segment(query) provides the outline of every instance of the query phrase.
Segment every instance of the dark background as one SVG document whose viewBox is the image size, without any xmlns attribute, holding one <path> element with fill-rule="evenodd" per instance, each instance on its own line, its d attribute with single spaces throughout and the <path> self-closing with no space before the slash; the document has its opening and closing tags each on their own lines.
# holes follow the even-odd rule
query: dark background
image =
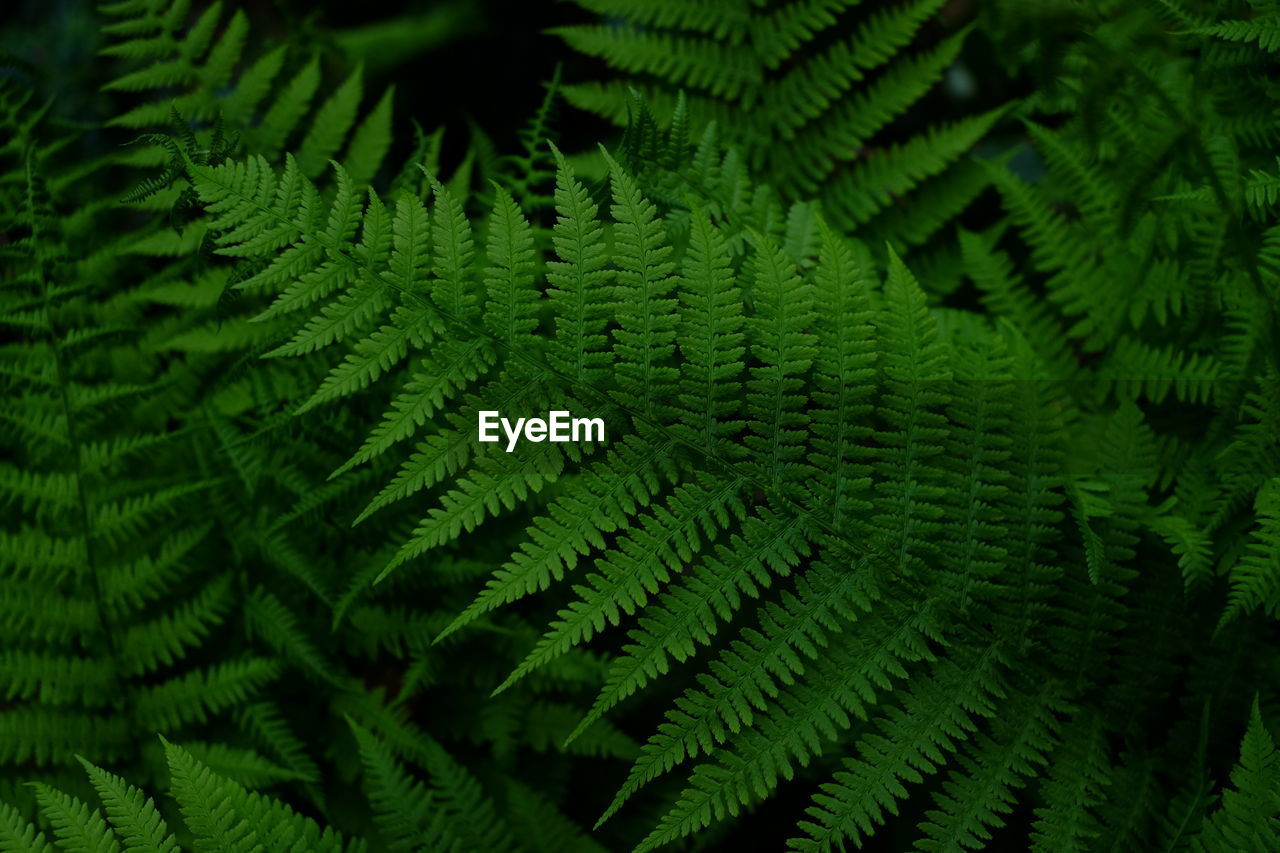
<svg viewBox="0 0 1280 853">
<path fill-rule="evenodd" d="M 325 57 L 326 70 L 340 75 L 349 70 L 353 44 L 376 45 L 366 49 L 365 89 L 367 102 L 388 83 L 396 83 L 397 144 L 407 141 L 403 123 L 412 116 L 428 131 L 445 125 L 447 154 L 465 147 L 467 129 L 472 122 L 485 130 L 503 152 L 515 146 L 515 135 L 542 102 L 542 82 L 550 79 L 560 61 L 566 80 L 599 78 L 604 68 L 589 58 L 572 54 L 547 28 L 590 21 L 592 17 L 574 4 L 549 0 L 329 0 L 246 0 L 231 6 L 243 8 L 252 23 L 247 53 L 260 56 L 259 46 L 304 38 Z M 35 90 L 41 101 L 52 96 L 54 112 L 65 121 L 96 123 L 113 112 L 107 96 L 94 94 L 103 80 L 89 78 L 105 66 L 91 67 L 100 45 L 91 0 L 0 0 L 0 74 Z M 605 123 L 578 110 L 559 109 L 554 124 L 558 136 L 598 140 L 615 132 Z M 197 11 L 208 4 L 192 3 Z"/>
</svg>

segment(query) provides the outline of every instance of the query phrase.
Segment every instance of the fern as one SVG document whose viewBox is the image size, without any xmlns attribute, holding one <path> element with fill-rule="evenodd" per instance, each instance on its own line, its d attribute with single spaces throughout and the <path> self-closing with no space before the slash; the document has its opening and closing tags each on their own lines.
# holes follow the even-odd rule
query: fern
<svg viewBox="0 0 1280 853">
<path fill-rule="evenodd" d="M 613 353 L 620 363 L 609 380 L 590 382 L 558 371 L 533 339 L 522 351 L 509 339 L 512 320 L 487 328 L 477 323 L 466 225 L 438 184 L 431 218 L 445 220 L 435 230 L 432 296 L 412 298 L 392 270 L 408 266 L 419 202 L 401 197 L 394 238 L 378 243 L 379 201 L 370 195 L 360 237 L 332 226 L 339 211 L 352 207 L 341 171 L 327 221 L 327 230 L 302 235 L 329 245 L 328 262 L 345 265 L 351 294 L 365 291 L 379 279 L 426 316 L 439 337 L 421 345 L 447 346 L 459 331 L 488 338 L 503 360 L 498 377 L 478 380 L 507 404 L 512 374 L 527 376 L 525 400 L 564 392 L 618 407 L 648 439 L 579 474 L 597 497 L 626 493 L 627 502 L 608 502 L 574 531 L 555 510 L 531 528 L 533 535 L 467 614 L 445 631 L 447 635 L 502 603 L 544 587 L 570 567 L 584 549 L 603 544 L 597 531 L 623 531 L 548 632 L 499 689 L 506 689 L 639 608 L 648 608 L 616 663 L 593 710 L 573 734 L 577 738 L 604 713 L 710 641 L 720 625 L 808 557 L 849 548 L 843 529 L 818 536 L 832 522 L 802 485 L 816 473 L 803 463 L 806 374 L 823 345 L 843 353 L 846 345 L 810 337 L 804 303 L 787 296 L 801 281 L 793 261 L 764 234 L 752 231 L 743 268 L 757 310 L 740 335 L 752 344 L 753 375 L 746 387 L 741 432 L 717 440 L 690 430 L 680 411 L 664 404 L 680 380 L 707 399 L 697 376 L 680 377 L 661 366 L 675 354 L 676 327 L 660 319 L 676 307 L 663 280 L 673 269 L 649 202 L 617 163 L 612 164 L 618 276 L 650 313 L 633 318 L 619 314 Z M 910 273 L 895 260 L 877 327 L 864 325 L 863 336 L 879 335 L 885 348 L 882 396 L 884 463 L 868 458 L 856 483 L 865 491 L 875 470 L 883 494 L 908 496 L 922 488 L 918 475 L 896 480 L 912 458 L 934 455 L 948 421 L 937 412 L 949 397 L 929 387 L 950 377 L 939 365 L 946 352 Z M 384 571 L 398 569 L 417 554 L 439 547 L 480 523 L 490 513 L 563 476 L 560 451 L 494 458 L 463 452 L 464 425 L 458 422 L 424 441 L 370 508 L 385 509 L 435 482 L 454 482 Z M 263 243 L 245 244 L 240 220 L 296 222 L 286 207 L 264 211 L 255 198 L 313 198 L 311 186 L 289 169 L 277 177 L 261 160 L 210 169 L 191 164 L 193 179 L 209 205 L 227 252 L 240 255 Z M 927 527 L 916 530 L 914 498 L 875 523 L 873 566 L 887 553 L 924 553 Z M 638 452 L 664 434 L 657 457 L 702 448 L 705 472 L 693 478 L 668 467 L 666 477 L 685 481 L 649 514 L 641 510 L 662 488 L 654 478 L 654 455 Z M 838 269 L 849 273 L 854 254 L 830 233 L 816 275 L 831 288 Z M 731 275 L 726 242 L 704 218 L 701 252 L 723 257 L 707 274 Z M 573 221 L 578 210 L 595 220 L 590 208 L 565 204 L 559 227 L 566 233 L 591 234 L 602 226 Z M 745 512 L 738 496 L 747 484 L 762 490 L 774 507 Z M 498 208 L 484 227 L 491 232 L 512 233 L 511 210 L 499 195 Z M 351 296 L 343 292 L 312 317 L 347 317 Z M 740 527 L 721 546 L 704 546 L 720 529 Z M 730 788 L 723 796 L 731 812 L 747 790 Z M 785 739 L 781 749 L 806 762 L 809 752 Z M 491 264 L 502 264 L 504 244 L 490 241 Z M 559 186 L 572 193 L 572 178 L 562 163 Z M 520 302 L 507 297 L 504 317 L 517 316 Z M 941 484 L 947 475 L 939 467 L 922 476 Z M 876 662 L 874 672 L 899 668 L 891 658 Z M 945 509 L 934 504 L 921 517 L 938 519 Z M 841 458 L 868 454 L 835 445 Z M 881 595 L 864 589 L 861 606 Z M 684 833 L 704 822 L 675 824 Z M 837 434 L 845 429 L 842 417 L 830 425 Z M 306 319 L 303 334 L 320 322 Z M 790 619 L 771 626 L 791 630 Z M 845 393 L 827 394 L 843 405 Z M 730 515 L 724 501 L 738 504 Z"/>
<path fill-rule="evenodd" d="M 572 60 L 511 142 L 474 122 L 467 145 L 436 126 L 401 136 L 398 115 L 465 83 L 464 49 L 415 59 L 413 86 L 394 62 L 459 22 L 446 11 L 343 30 L 278 9 L 128 0 L 102 9 L 100 25 L 57 24 L 99 98 L 8 58 L 0 101 L 0 369 L 6 393 L 0 411 L 0 632 L 0 848 L 26 850 L 411 850 L 792 849 L 1269 850 L 1277 845 L 1272 750 L 1280 340 L 1269 3 L 987 3 L 962 27 L 953 3 L 579 2 L 598 21 L 555 28 L 571 50 L 601 58 L 606 82 L 586 85 Z M 481 441 L 476 419 L 492 409 L 512 419 L 562 411 L 601 420 L 605 432 L 582 441 Z M 561 95 L 626 127 L 604 143 L 552 122 Z"/>
<path fill-rule="evenodd" d="M 559 27 L 554 30 L 574 50 L 605 61 L 615 76 L 609 80 L 566 84 L 563 94 L 570 103 L 623 125 L 635 111 L 630 92 L 639 91 L 661 119 L 689 125 L 695 134 L 712 121 L 724 138 L 735 140 L 753 172 L 792 200 L 820 199 L 830 221 L 839 231 L 859 230 L 876 252 L 887 240 L 900 250 L 923 245 L 942 251 L 933 238 L 976 197 L 986 183 L 964 156 L 998 119 L 999 111 L 977 115 L 954 124 L 938 123 L 921 132 L 903 130 L 899 118 L 928 95 L 959 55 L 968 31 L 953 32 L 934 45 L 924 32 L 943 4 L 931 0 L 865 8 L 854 2 L 760 4 L 735 0 L 705 3 L 678 12 L 671 5 L 592 1 L 578 4 L 600 16 L 599 23 Z"/>
<path fill-rule="evenodd" d="M 1192 839 L 1192 850 L 1220 849 L 1263 850 L 1273 845 L 1280 834 L 1280 828 L 1277 824 L 1277 806 L 1274 795 L 1275 755 L 1274 742 L 1265 728 L 1255 702 L 1241 749 L 1239 762 L 1231 776 L 1232 789 L 1224 792 L 1221 806 L 1211 814 L 1200 834 Z"/>
<path fill-rule="evenodd" d="M 4 719 L 4 764 L 33 764 L 50 774 L 79 754 L 101 762 L 136 759 L 138 739 L 163 721 L 176 730 L 257 693 L 275 674 L 270 663 L 207 667 L 190 660 L 192 650 L 225 620 L 231 599 L 228 579 L 208 576 L 192 554 L 211 533 L 187 509 L 216 484 L 216 476 L 175 476 L 191 446 L 183 432 L 167 432 L 153 405 L 174 379 L 143 358 L 127 361 L 110 341 L 135 335 L 139 316 L 106 288 L 68 284 L 78 278 L 110 282 L 120 265 L 108 249 L 84 245 L 94 221 L 59 220 L 54 211 L 75 201 L 74 188 L 43 179 L 51 149 L 32 139 L 16 169 L 23 178 L 4 210 L 15 250 L 5 291 L 6 363 L 18 368 L 7 373 L 6 444 L 10 460 L 3 472 L 6 517 L 4 570 L 5 694 L 11 705 Z M 82 820 L 78 813 L 66 812 L 67 827 Z M 192 693 L 196 684 L 216 689 Z M 58 673 L 51 684 L 42 673 Z"/>
</svg>

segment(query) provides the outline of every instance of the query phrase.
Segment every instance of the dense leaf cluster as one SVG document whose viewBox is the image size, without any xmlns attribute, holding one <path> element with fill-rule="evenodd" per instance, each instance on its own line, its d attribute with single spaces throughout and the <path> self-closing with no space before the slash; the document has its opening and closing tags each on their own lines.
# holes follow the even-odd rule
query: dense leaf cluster
<svg viewBox="0 0 1280 853">
<path fill-rule="evenodd" d="M 1280 612 L 1280 178 L 1274 61 L 1280 13 L 1271 2 L 994 2 L 966 26 L 943 2 L 580 0 L 600 23 L 558 29 L 567 47 L 603 60 L 607 81 L 551 83 L 545 103 L 511 144 L 475 132 L 459 157 L 447 155 L 441 130 L 404 132 L 391 89 L 366 97 L 362 64 L 322 62 L 324 38 L 273 45 L 255 36 L 247 11 L 175 0 L 124 0 L 98 10 L 102 84 L 117 99 L 94 123 L 142 136 L 103 154 L 87 121 L 68 122 L 22 68 L 0 86 L 0 376 L 0 507 L 0 850 L 105 851 L 787 849 L 1280 850 L 1276 619 Z M 520 416 L 561 409 L 606 422 L 602 443 L 478 443 L 480 409 Z M 1008 104 L 935 109 L 941 85 L 987 55 L 993 86 L 1017 78 L 1030 88 Z M 552 137 L 558 98 L 625 126 L 615 143 Z"/>
</svg>

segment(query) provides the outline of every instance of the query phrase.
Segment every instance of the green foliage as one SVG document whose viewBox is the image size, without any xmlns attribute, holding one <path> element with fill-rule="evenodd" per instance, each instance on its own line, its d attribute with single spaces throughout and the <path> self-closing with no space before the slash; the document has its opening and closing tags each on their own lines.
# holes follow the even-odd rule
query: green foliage
<svg viewBox="0 0 1280 853">
<path fill-rule="evenodd" d="M 111 202 L 81 193 L 85 175 L 70 177 L 54 168 L 57 146 L 41 145 L 38 125 L 19 129 L 6 167 L 5 230 L 8 237 L 4 299 L 6 457 L 1 488 L 10 523 L 4 531 L 4 693 L 7 703 L 0 763 L 48 772 L 71 763 L 76 752 L 101 763 L 133 758 L 138 738 L 161 724 L 173 731 L 254 695 L 278 673 L 274 661 L 230 646 L 223 660 L 202 663 L 192 654 L 224 624 L 233 601 L 232 576 L 206 571 L 198 555 L 213 529 L 195 508 L 217 483 L 217 473 L 188 470 L 181 461 L 193 452 L 190 432 L 166 429 L 167 410 L 182 373 L 144 350 L 132 348 L 142 317 L 135 290 L 114 291 L 107 283 L 126 281 L 131 269 L 128 257 L 95 228 Z"/>
<path fill-rule="evenodd" d="M 548 822 L 541 830 L 561 833 L 554 848 L 514 843 L 511 826 L 468 789 L 475 784 L 442 756 L 426 759 L 425 769 L 432 782 L 430 789 L 412 778 L 387 743 L 352 722 L 364 768 L 362 775 L 369 802 L 377 817 L 377 828 L 369 839 L 345 840 L 341 834 L 292 809 L 287 803 L 249 791 L 233 780 L 219 775 L 183 748 L 165 741 L 163 751 L 168 765 L 170 799 L 158 802 L 139 788 L 87 761 L 80 761 L 93 785 L 94 796 L 81 799 L 41 783 L 34 786 L 41 819 L 49 824 L 51 838 L 8 806 L 0 807 L 0 841 L 17 853 L 58 849 L 70 853 L 118 853 L 123 850 L 145 853 L 171 853 L 183 849 L 233 852 L 263 850 L 314 851 L 318 853 L 358 853 L 372 849 L 452 851 L 549 849 L 591 851 L 600 849 L 569 827 L 556 827 L 564 819 L 542 806 L 538 816 Z M 537 810 L 540 796 L 532 791 L 521 791 L 529 809 Z M 175 807 L 172 832 L 162 811 L 170 811 Z M 429 756 L 439 748 L 422 751 Z"/>
<path fill-rule="evenodd" d="M 101 9 L 103 126 L 147 132 L 132 146 L 107 149 L 19 86 L 0 86 L 0 376 L 0 633 L 0 850 L 527 851 L 778 849 L 1280 850 L 1274 724 L 1280 577 L 1280 245 L 1271 3 L 993 3 L 964 28 L 941 3 L 579 2 L 605 21 L 558 32 L 617 76 L 601 85 L 557 78 L 511 151 L 478 131 L 465 152 L 418 128 L 398 169 L 392 90 L 365 104 L 363 65 L 312 22 L 277 47 L 237 8 L 130 0 Z M 557 410 L 604 421 L 604 440 L 479 442 L 479 411 L 526 418 Z M 943 74 L 993 68 L 1030 86 L 1016 108 L 934 110 Z M 546 139 L 559 93 L 626 126 L 620 140 Z"/>
<path fill-rule="evenodd" d="M 900 250 L 922 246 L 918 263 L 931 269 L 929 286 L 944 290 L 954 286 L 954 253 L 947 226 L 985 188 L 987 175 L 964 155 L 992 128 L 1002 112 L 997 109 L 918 127 L 902 120 L 936 89 L 963 49 L 969 30 L 948 25 L 940 34 L 936 25 L 945 4 L 939 0 L 919 0 L 890 4 L 861 4 L 853 0 L 773 3 L 733 0 L 690 3 L 623 0 L 577 0 L 578 5 L 599 16 L 598 22 L 553 29 L 571 49 L 601 60 L 617 75 L 612 79 L 567 85 L 563 90 L 569 103 L 623 125 L 637 113 L 637 92 L 662 120 L 688 124 L 696 136 L 708 123 L 736 146 L 756 177 L 770 183 L 788 200 L 819 200 L 830 223 L 842 232 L 857 232 L 877 254 L 887 241 Z"/>
</svg>

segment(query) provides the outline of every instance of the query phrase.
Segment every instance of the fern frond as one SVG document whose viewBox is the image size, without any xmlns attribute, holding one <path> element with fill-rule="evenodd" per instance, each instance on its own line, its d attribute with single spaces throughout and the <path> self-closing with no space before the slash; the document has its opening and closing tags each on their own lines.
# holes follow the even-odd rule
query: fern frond
<svg viewBox="0 0 1280 853">
<path fill-rule="evenodd" d="M 1280 478 L 1272 478 L 1257 493 L 1255 508 L 1257 515 L 1256 526 L 1239 561 L 1231 570 L 1232 589 L 1228 605 L 1222 616 L 1222 625 L 1252 610 L 1260 609 L 1273 616 L 1280 612 Z"/>
<path fill-rule="evenodd" d="M 746 515 L 740 496 L 742 481 L 731 479 L 720 482 L 708 479 L 679 486 L 664 504 L 650 509 L 597 567 L 575 591 L 581 597 L 562 610 L 538 644 L 498 689 L 502 691 L 532 670 L 569 650 L 642 607 L 672 573 L 681 571 L 705 539 Z M 736 560 L 727 566 L 717 561 L 712 564 L 724 574 L 725 584 L 707 585 L 706 593 L 717 593 L 721 598 L 706 605 L 722 607 L 738 598 L 738 582 L 751 589 L 753 575 L 759 580 L 762 564 L 748 559 L 740 564 Z M 762 556 L 779 544 L 780 528 L 764 525 L 758 528 L 762 533 Z"/>
<path fill-rule="evenodd" d="M 882 733 L 865 734 L 857 743 L 857 758 L 844 760 L 845 768 L 822 786 L 807 814 L 813 819 L 799 824 L 808 836 L 789 842 L 793 850 L 819 850 L 846 837 L 856 843 L 896 808 L 895 803 L 907 794 L 904 783 L 917 783 L 939 770 L 975 727 L 977 718 L 993 716 L 997 701 L 1005 696 L 1001 673 L 1003 662 L 999 648 L 991 647 L 964 661 L 949 660 L 938 665 L 929 678 L 911 689 L 900 707 L 891 708 L 878 727 Z"/>
<path fill-rule="evenodd" d="M 671 445 L 654 441 L 646 442 L 629 437 L 609 451 L 603 459 L 577 476 L 577 489 L 559 497 L 547 507 L 545 514 L 535 519 L 520 550 L 490 579 L 476 600 L 437 637 L 438 641 L 493 609 L 548 587 L 552 581 L 559 581 L 590 549 L 603 547 L 606 535 L 629 527 L 632 518 L 652 500 L 662 481 L 676 479 L 670 457 Z"/>
<path fill-rule="evenodd" d="M 59 846 L 69 853 L 120 853 L 121 849 L 101 814 L 73 797 L 46 785 L 37 783 L 33 785 L 36 801 L 51 825 Z"/>
<path fill-rule="evenodd" d="M 126 850 L 142 853 L 175 853 L 179 849 L 177 841 L 170 833 L 153 800 L 121 778 L 101 769 L 86 761 L 80 760 L 103 803 L 108 821 L 124 843 Z"/>
<path fill-rule="evenodd" d="M 791 201 L 817 196 L 831 221 L 842 229 L 862 225 L 872 231 L 888 200 L 865 206 L 863 199 L 882 193 L 908 194 L 955 164 L 997 117 L 993 115 L 945 132 L 932 128 L 891 156 L 889 169 L 865 169 L 854 161 L 875 162 L 879 136 L 894 134 L 895 119 L 920 103 L 958 54 L 966 32 L 956 33 L 932 49 L 911 53 L 907 49 L 943 4 L 938 0 L 918 0 L 863 12 L 848 2 L 790 2 L 767 7 L 732 0 L 694 4 L 683 14 L 639 7 L 633 3 L 583 2 L 579 4 L 610 19 L 608 25 L 578 24 L 554 30 L 574 50 L 603 59 L 614 71 L 631 79 L 576 83 L 563 87 L 568 102 L 622 124 L 635 117 L 632 92 L 638 92 L 661 121 L 688 122 L 695 135 L 711 123 L 742 147 L 747 163 Z M 975 196 L 953 190 L 921 197 L 943 222 L 950 219 Z"/>
<path fill-rule="evenodd" d="M 1059 687 L 1050 684 L 1042 687 L 1037 694 L 1015 703 L 1013 714 L 1006 710 L 989 735 L 981 734 L 960 759 L 961 769 L 953 770 L 936 799 L 939 809 L 927 813 L 927 821 L 920 826 L 924 837 L 917 841 L 914 849 L 921 851 L 980 849 L 992 839 L 992 829 L 1001 826 L 1013 807 L 1014 790 L 1023 786 L 1045 761 L 1058 725 L 1054 712 L 1062 710 L 1054 694 Z"/>
<path fill-rule="evenodd" d="M 757 598 L 771 583 L 771 575 L 786 576 L 807 553 L 806 532 L 799 518 L 785 521 L 761 510 L 760 518 L 747 517 L 739 534 L 694 568 L 687 581 L 663 594 L 648 608 L 630 637 L 633 642 L 624 646 L 621 655 L 613 661 L 600 696 L 569 740 L 588 727 L 619 702 L 670 670 L 671 662 L 681 663 L 693 655 L 697 645 L 710 643 L 720 621 L 728 621 L 741 605 L 742 596 Z"/>
<path fill-rule="evenodd" d="M 335 831 L 322 828 L 309 818 L 299 815 L 283 804 L 249 792 L 236 783 L 218 777 L 179 746 L 165 742 L 165 752 L 170 771 L 173 794 L 180 807 L 187 826 L 194 837 L 196 850 L 249 851 L 256 849 L 306 849 L 324 853 L 345 853 L 349 848 Z"/>
<path fill-rule="evenodd" d="M 667 416 L 665 401 L 674 396 L 676 371 L 668 362 L 675 350 L 676 300 L 669 297 L 673 286 L 672 273 L 675 265 L 669 260 L 670 251 L 653 204 L 643 196 L 633 180 L 606 154 L 611 176 L 613 200 L 612 212 L 617 224 L 614 231 L 614 250 L 617 267 L 618 328 L 614 334 L 613 352 L 618 361 L 619 379 L 627 385 L 623 393 L 637 396 L 641 411 L 658 413 L 665 420 Z"/>
<path fill-rule="evenodd" d="M 868 685 L 885 681 L 885 671 L 900 674 L 895 658 L 923 654 L 927 622 L 918 614 L 906 614 L 902 623 L 866 626 L 874 637 L 882 627 L 889 629 L 882 642 L 848 646 L 840 633 L 860 618 L 859 612 L 873 606 L 861 572 L 837 573 L 825 562 L 816 569 L 813 581 L 797 580 L 799 596 L 784 595 L 781 606 L 766 607 L 759 629 L 747 629 L 723 651 L 701 680 L 701 689 L 687 689 L 645 746 L 600 823 L 609 818 L 642 786 L 687 759 L 708 752 L 753 724 L 761 712 L 767 712 L 784 690 L 810 676 L 809 669 L 824 670 L 822 659 L 830 645 L 857 676 L 855 689 L 869 699 Z M 848 657 L 851 650 L 865 657 Z"/>
<path fill-rule="evenodd" d="M 1275 795 L 1278 758 L 1273 740 L 1264 723 L 1256 700 L 1254 701 L 1247 730 L 1242 743 L 1239 762 L 1231 773 L 1232 788 L 1224 792 L 1220 807 L 1211 814 L 1200 834 L 1192 840 L 1191 849 L 1197 853 L 1228 850 L 1263 851 L 1273 847 L 1280 838 L 1280 804 Z"/>
<path fill-rule="evenodd" d="M 804 332 L 814 319 L 812 291 L 799 277 L 792 262 L 779 247 L 765 243 L 765 238 L 757 236 L 755 278 L 752 295 L 756 305 L 756 315 L 747 320 L 753 337 L 752 357 L 762 366 L 752 369 L 752 378 L 746 382 L 746 409 L 748 434 L 743 443 L 755 458 L 765 462 L 747 462 L 755 476 L 780 494 L 792 497 L 799 493 L 799 482 L 808 478 L 812 470 L 803 462 L 805 429 L 809 419 L 804 410 L 802 375 L 810 369 L 816 350 Z"/>
<path fill-rule="evenodd" d="M 691 215 L 690 241 L 677 286 L 681 309 L 676 338 L 684 362 L 679 381 L 682 424 L 690 431 L 690 439 L 718 454 L 732 453 L 733 444 L 727 440 L 745 424 L 736 418 L 738 402 L 728 390 L 743 368 L 742 301 L 740 291 L 730 265 L 731 258 L 728 245 L 705 211 L 696 208 Z"/>
<path fill-rule="evenodd" d="M 384 744 L 364 728 L 353 723 L 352 728 L 358 742 L 365 773 L 365 789 L 376 814 L 379 831 L 391 851 L 409 853 L 426 845 L 428 849 L 444 851 L 463 851 L 463 839 L 453 833 L 444 818 L 443 812 L 435 811 L 432 793 L 407 775 Z"/>
<path fill-rule="evenodd" d="M 1271 53 L 1280 52 L 1280 15 L 1273 12 L 1269 14 L 1264 13 L 1250 20 L 1226 20 L 1207 26 L 1199 27 L 1191 31 L 1198 34 L 1212 36 L 1234 42 L 1256 42 L 1259 47 Z"/>
</svg>

